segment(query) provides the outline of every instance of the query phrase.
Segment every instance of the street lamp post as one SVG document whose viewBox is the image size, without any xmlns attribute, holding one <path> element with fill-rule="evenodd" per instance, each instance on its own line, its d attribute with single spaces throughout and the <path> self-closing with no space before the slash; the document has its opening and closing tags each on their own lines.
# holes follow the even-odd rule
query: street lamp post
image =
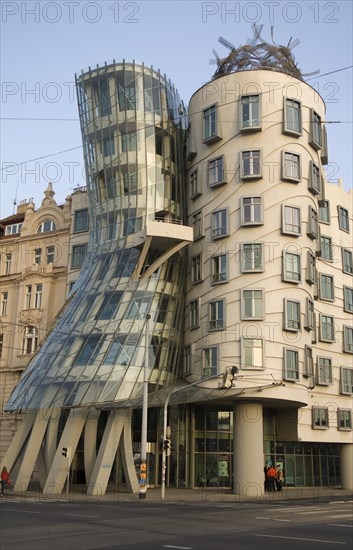
<svg viewBox="0 0 353 550">
<path fill-rule="evenodd" d="M 149 353 L 149 321 L 151 316 L 147 313 L 145 324 L 145 353 L 144 366 L 143 389 L 142 419 L 141 434 L 140 470 L 139 483 L 139 499 L 146 499 L 147 487 L 147 429 L 148 407 L 148 387 Z"/>
</svg>

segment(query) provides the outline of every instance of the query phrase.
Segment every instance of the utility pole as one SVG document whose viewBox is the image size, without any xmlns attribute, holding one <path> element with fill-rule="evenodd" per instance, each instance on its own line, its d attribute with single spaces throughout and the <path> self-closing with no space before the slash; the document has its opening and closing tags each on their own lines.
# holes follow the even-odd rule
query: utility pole
<svg viewBox="0 0 353 550">
<path fill-rule="evenodd" d="M 147 313 L 145 323 L 145 352 L 144 367 L 143 390 L 142 420 L 141 433 L 141 442 L 140 465 L 139 488 L 139 499 L 146 499 L 147 487 L 147 429 L 148 407 L 148 392 L 149 358 L 149 321 L 151 316 Z"/>
</svg>

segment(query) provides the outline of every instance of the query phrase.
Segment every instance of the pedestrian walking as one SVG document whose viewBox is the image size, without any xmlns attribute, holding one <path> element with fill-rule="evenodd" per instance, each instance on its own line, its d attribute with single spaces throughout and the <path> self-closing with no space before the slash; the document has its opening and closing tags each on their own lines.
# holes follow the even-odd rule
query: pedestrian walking
<svg viewBox="0 0 353 550">
<path fill-rule="evenodd" d="M 283 480 L 283 471 L 280 466 L 281 465 L 277 464 L 276 469 L 276 487 L 277 491 L 281 491 L 282 490 Z"/>
<path fill-rule="evenodd" d="M 1 496 L 4 496 L 5 494 L 6 488 L 10 486 L 11 484 L 9 474 L 6 467 L 5 466 L 2 468 L 1 475 Z"/>
<path fill-rule="evenodd" d="M 271 465 L 268 470 L 266 478 L 268 482 L 268 491 L 273 492 L 276 490 L 276 484 L 275 486 L 276 480 L 276 472 L 275 468 Z"/>
</svg>

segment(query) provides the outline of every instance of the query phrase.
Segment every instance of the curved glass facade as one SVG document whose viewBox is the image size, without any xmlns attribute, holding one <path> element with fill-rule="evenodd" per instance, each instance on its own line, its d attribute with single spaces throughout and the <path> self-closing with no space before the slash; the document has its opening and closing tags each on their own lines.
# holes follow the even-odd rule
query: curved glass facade
<svg viewBox="0 0 353 550">
<path fill-rule="evenodd" d="M 7 406 L 7 410 L 98 405 L 128 399 L 140 395 L 142 389 L 145 349 L 149 348 L 149 392 L 176 380 L 180 351 L 184 270 L 183 238 L 184 222 L 184 108 L 174 87 L 158 72 L 140 65 L 123 62 L 97 67 L 79 75 L 76 80 L 90 207 L 90 241 L 86 258 L 79 277 L 64 312 L 23 375 Z M 151 316 L 148 343 L 145 337 L 146 314 Z"/>
</svg>

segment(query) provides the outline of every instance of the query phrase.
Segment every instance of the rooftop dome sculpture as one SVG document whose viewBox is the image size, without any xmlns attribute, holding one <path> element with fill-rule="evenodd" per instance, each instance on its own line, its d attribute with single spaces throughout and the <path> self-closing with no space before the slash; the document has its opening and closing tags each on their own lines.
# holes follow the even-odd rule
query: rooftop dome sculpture
<svg viewBox="0 0 353 550">
<path fill-rule="evenodd" d="M 223 37 L 219 37 L 219 42 L 231 51 L 225 58 L 220 58 L 215 50 L 212 50 L 216 58 L 217 68 L 212 78 L 215 79 L 226 74 L 239 71 L 259 69 L 266 69 L 280 71 L 300 79 L 304 76 L 298 66 L 291 51 L 301 42 L 297 39 L 292 41 L 292 36 L 286 46 L 275 44 L 273 37 L 273 26 L 271 26 L 271 31 L 272 45 L 261 37 L 262 25 L 259 26 L 254 24 L 252 28 L 254 33 L 253 38 L 249 39 L 246 44 L 237 48 Z M 317 74 L 317 72 L 309 74 Z"/>
</svg>

